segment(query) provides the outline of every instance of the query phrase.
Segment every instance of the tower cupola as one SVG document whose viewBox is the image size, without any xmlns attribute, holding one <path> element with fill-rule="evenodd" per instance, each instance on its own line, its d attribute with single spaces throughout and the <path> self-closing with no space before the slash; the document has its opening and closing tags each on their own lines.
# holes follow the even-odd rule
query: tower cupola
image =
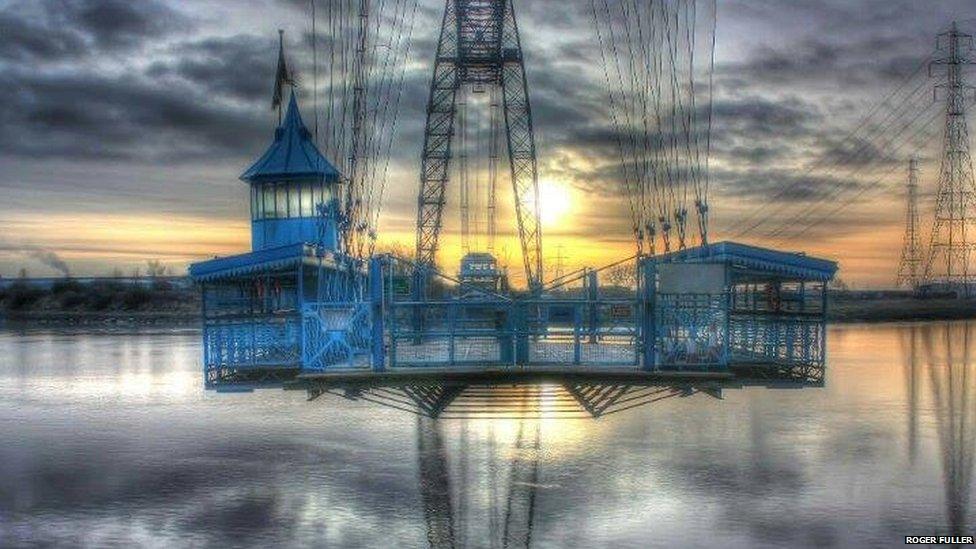
<svg viewBox="0 0 976 549">
<path fill-rule="evenodd" d="M 333 211 L 332 206 L 339 180 L 339 173 L 319 151 L 301 118 L 295 93 L 292 91 L 286 113 L 274 135 L 274 140 L 263 155 L 239 177 L 249 184 L 251 193 L 252 246 L 255 251 L 305 242 L 319 242 L 319 223 L 326 223 L 323 245 L 328 249 L 335 250 L 337 237 L 335 216 L 327 216 L 322 220 L 318 214 L 318 204 L 324 204 Z"/>
</svg>

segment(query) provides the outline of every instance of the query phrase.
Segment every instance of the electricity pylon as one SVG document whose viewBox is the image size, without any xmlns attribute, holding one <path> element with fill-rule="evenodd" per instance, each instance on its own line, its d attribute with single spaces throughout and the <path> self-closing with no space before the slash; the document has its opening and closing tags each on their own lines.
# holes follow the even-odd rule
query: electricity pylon
<svg viewBox="0 0 976 549">
<path fill-rule="evenodd" d="M 917 167 L 917 161 L 914 157 L 909 160 L 907 192 L 906 225 L 900 262 L 897 274 L 897 285 L 917 289 L 921 281 L 922 269 L 922 251 L 919 232 L 919 218 L 917 206 L 917 190 L 918 186 Z"/>
<path fill-rule="evenodd" d="M 976 246 L 976 188 L 969 148 L 969 137 L 966 119 L 966 104 L 972 100 L 974 88 L 964 83 L 963 72 L 966 67 L 975 63 L 966 55 L 973 51 L 973 35 L 960 33 L 954 21 L 949 32 L 939 34 L 936 47 L 946 55 L 930 63 L 930 70 L 937 66 L 945 67 L 946 80 L 936 86 L 936 93 L 945 92 L 946 115 L 942 156 L 934 222 L 925 270 L 924 281 L 927 288 L 954 291 L 958 297 L 968 297 L 976 288 L 976 269 L 971 264 Z"/>
</svg>

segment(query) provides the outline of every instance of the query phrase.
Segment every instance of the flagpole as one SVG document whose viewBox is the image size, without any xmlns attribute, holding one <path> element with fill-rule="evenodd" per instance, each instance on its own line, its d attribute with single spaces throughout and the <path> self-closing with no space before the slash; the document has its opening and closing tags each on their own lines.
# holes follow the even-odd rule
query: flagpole
<svg viewBox="0 0 976 549">
<path fill-rule="evenodd" d="M 284 29 L 278 29 L 279 35 L 279 59 L 281 59 L 283 55 L 283 37 Z M 278 103 L 278 126 L 280 126 L 282 121 L 282 106 L 284 101 L 284 97 L 280 97 Z"/>
</svg>

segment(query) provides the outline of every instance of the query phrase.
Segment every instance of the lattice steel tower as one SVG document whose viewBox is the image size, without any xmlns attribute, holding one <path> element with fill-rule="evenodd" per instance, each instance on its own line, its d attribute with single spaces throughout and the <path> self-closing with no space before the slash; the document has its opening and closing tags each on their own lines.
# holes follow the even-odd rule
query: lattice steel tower
<svg viewBox="0 0 976 549">
<path fill-rule="evenodd" d="M 930 70 L 936 66 L 945 66 L 946 80 L 936 86 L 936 93 L 945 92 L 946 116 L 941 164 L 935 215 L 924 278 L 927 287 L 956 290 L 958 296 L 970 296 L 976 289 L 976 269 L 971 264 L 976 243 L 976 188 L 969 148 L 969 137 L 966 119 L 966 106 L 973 96 L 974 88 L 964 83 L 963 70 L 974 62 L 966 55 L 974 50 L 972 35 L 960 33 L 953 22 L 951 29 L 937 38 L 937 49 L 945 54 L 943 58 L 933 61 Z"/>
<path fill-rule="evenodd" d="M 418 207 L 416 253 L 419 264 L 434 265 L 450 169 L 459 89 L 467 84 L 481 88 L 495 87 L 501 90 L 502 107 L 517 221 L 526 277 L 531 289 L 541 287 L 543 271 L 541 223 L 539 208 L 538 173 L 531 112 L 524 63 L 512 0 L 447 0 L 438 45 L 428 105 L 423 149 Z"/>
<path fill-rule="evenodd" d="M 919 232 L 919 217 L 917 207 L 917 192 L 918 186 L 917 161 L 914 157 L 909 160 L 907 190 L 906 225 L 900 262 L 897 274 L 897 286 L 909 286 L 914 289 L 918 288 L 922 273 L 922 251 Z"/>
</svg>

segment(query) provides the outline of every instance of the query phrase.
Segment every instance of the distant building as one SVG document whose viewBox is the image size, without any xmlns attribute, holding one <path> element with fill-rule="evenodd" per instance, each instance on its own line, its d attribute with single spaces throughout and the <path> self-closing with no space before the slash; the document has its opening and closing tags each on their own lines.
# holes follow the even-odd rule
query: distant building
<svg viewBox="0 0 976 549">
<path fill-rule="evenodd" d="M 461 260 L 459 278 L 463 286 L 468 290 L 461 295 L 472 296 L 485 296 L 484 292 L 496 293 L 502 290 L 504 274 L 500 269 L 496 258 L 491 253 L 477 252 L 467 253 Z"/>
</svg>

